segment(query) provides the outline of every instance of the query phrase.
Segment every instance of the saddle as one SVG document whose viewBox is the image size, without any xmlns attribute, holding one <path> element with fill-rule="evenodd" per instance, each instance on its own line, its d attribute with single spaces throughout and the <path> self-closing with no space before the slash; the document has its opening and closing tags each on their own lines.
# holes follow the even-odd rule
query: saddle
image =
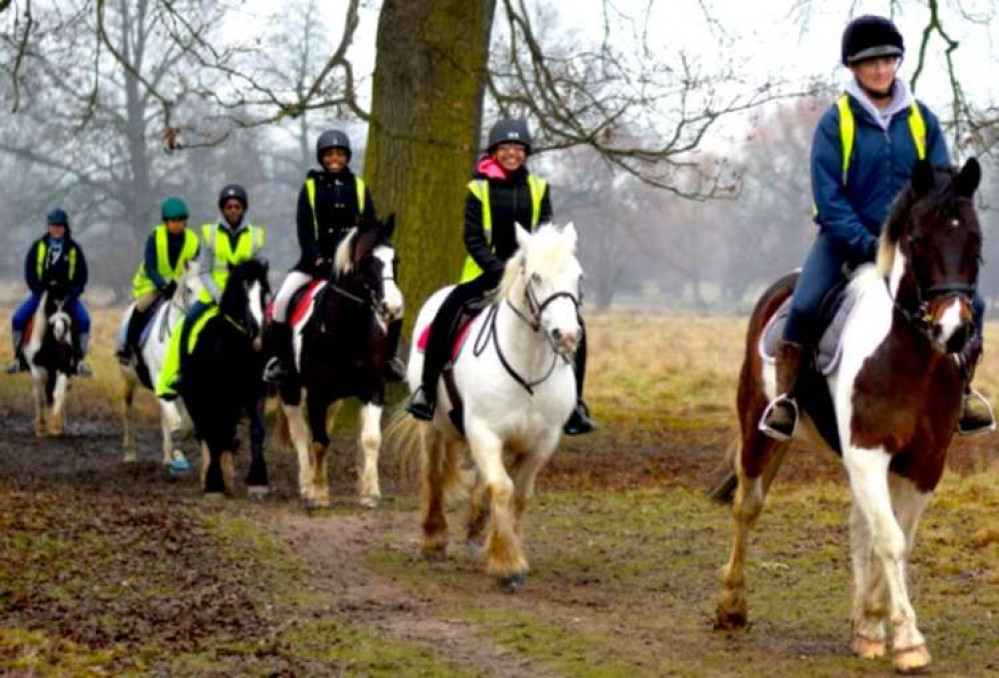
<svg viewBox="0 0 999 678">
<path fill-rule="evenodd" d="M 824 376 L 828 375 L 838 368 L 842 350 L 842 334 L 854 310 L 855 300 L 846 294 L 849 279 L 843 279 L 827 293 L 820 307 L 815 329 L 818 340 L 813 347 L 813 367 Z M 761 357 L 768 363 L 774 363 L 778 343 L 782 337 L 793 298 L 788 297 L 769 320 L 761 336 L 758 349 Z"/>
<path fill-rule="evenodd" d="M 156 317 L 159 310 L 167 300 L 159 296 L 147 310 L 141 313 L 137 309 L 133 310 L 126 338 L 131 356 L 134 361 L 135 370 L 141 384 L 147 388 L 153 389 L 154 387 L 149 369 L 142 356 L 142 348 L 148 341 L 154 325 L 152 319 Z"/>
<path fill-rule="evenodd" d="M 320 289 L 327 281 L 322 278 L 316 278 L 294 292 L 289 303 L 288 324 L 295 329 L 305 324 L 311 316 Z M 274 304 L 272 300 L 267 306 L 265 314 L 268 321 L 273 318 Z"/>
</svg>

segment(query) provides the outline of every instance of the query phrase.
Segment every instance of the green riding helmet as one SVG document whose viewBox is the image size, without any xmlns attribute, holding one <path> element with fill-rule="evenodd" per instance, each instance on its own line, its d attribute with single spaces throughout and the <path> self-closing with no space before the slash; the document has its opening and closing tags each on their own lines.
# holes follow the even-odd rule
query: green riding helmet
<svg viewBox="0 0 999 678">
<path fill-rule="evenodd" d="M 163 221 L 175 219 L 185 219 L 189 218 L 189 212 L 187 207 L 183 200 L 177 197 L 168 197 L 162 202 L 161 209 L 161 217 Z"/>
</svg>

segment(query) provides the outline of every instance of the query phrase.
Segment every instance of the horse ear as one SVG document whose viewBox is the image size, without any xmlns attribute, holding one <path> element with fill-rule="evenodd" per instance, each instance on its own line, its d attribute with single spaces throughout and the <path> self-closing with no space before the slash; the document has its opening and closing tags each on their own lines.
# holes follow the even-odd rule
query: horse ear
<svg viewBox="0 0 999 678">
<path fill-rule="evenodd" d="M 966 162 L 958 174 L 955 180 L 955 189 L 958 195 L 968 198 L 972 197 L 979 186 L 981 179 L 981 167 L 976 158 L 970 157 Z"/>
<path fill-rule="evenodd" d="M 388 217 L 382 227 L 382 234 L 383 238 L 387 241 L 391 239 L 394 233 L 395 225 L 395 214 L 393 213 L 388 216 Z"/>
<path fill-rule="evenodd" d="M 529 231 L 518 222 L 514 222 L 514 228 L 517 244 L 519 248 L 523 248 L 529 241 L 531 235 Z"/>
<path fill-rule="evenodd" d="M 924 158 L 916 162 L 911 181 L 913 189 L 918 196 L 922 196 L 928 194 L 935 184 L 935 172 L 930 162 Z"/>
</svg>

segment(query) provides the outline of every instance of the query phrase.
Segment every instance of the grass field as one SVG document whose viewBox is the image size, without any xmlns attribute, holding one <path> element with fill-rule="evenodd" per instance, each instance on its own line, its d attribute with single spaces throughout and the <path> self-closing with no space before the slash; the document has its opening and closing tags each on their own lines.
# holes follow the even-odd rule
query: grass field
<svg viewBox="0 0 999 678">
<path fill-rule="evenodd" d="M 718 567 L 725 561 L 731 527 L 728 512 L 704 499 L 702 490 L 734 428 L 734 392 L 746 327 L 743 319 L 606 315 L 589 318 L 591 360 L 586 394 L 602 429 L 594 435 L 567 441 L 543 475 L 525 527 L 531 579 L 515 596 L 499 593 L 459 542 L 463 517 L 453 510 L 451 556 L 442 563 L 419 559 L 416 499 L 389 459 L 382 464 L 389 497 L 375 512 L 357 508 L 352 498 L 354 465 L 352 436 L 339 434 L 332 482 L 337 500 L 332 510 L 307 516 L 294 502 L 296 465 L 290 455 L 271 452 L 273 499 L 260 504 L 237 498 L 211 506 L 200 499 L 194 478 L 168 479 L 159 469 L 152 397 L 140 398 L 144 463 L 125 469 L 118 461 L 117 370 L 110 353 L 117 312 L 95 313 L 94 380 L 76 380 L 70 397 L 67 439 L 36 442 L 32 436 L 27 378 L 0 378 L 0 673 L 15 675 L 228 675 L 763 676 L 861 676 L 890 674 L 889 662 L 866 663 L 849 656 L 848 492 L 835 456 L 802 447 L 792 451 L 751 544 L 748 577 L 751 628 L 741 633 L 711 630 Z M 914 603 L 941 676 L 999 675 L 999 470 L 994 438 L 955 444 L 952 465 L 922 525 L 911 574 Z M 999 394 L 999 363 L 985 360 L 977 384 L 990 395 Z"/>
</svg>

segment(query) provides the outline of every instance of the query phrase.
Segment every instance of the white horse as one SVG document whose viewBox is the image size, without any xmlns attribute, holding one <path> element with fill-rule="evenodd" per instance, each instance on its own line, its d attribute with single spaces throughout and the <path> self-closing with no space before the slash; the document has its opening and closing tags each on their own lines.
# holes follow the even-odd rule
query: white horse
<svg viewBox="0 0 999 678">
<path fill-rule="evenodd" d="M 544 225 L 532 234 L 517 225 L 518 251 L 508 262 L 494 302 L 472 322 L 465 346 L 453 364 L 453 382 L 462 403 L 462 434 L 448 416 L 453 406 L 443 379 L 437 384 L 439 405 L 432 423 L 408 421 L 400 426 L 420 428 L 423 531 L 423 553 L 429 557 L 443 557 L 447 542 L 447 524 L 444 509 L 444 487 L 458 480 L 462 452 L 469 450 L 478 484 L 473 493 L 469 521 L 470 546 L 488 517 L 489 529 L 484 546 L 487 573 L 497 577 L 502 587 L 513 590 L 525 582 L 528 565 L 522 545 L 522 515 L 533 492 L 536 475 L 555 451 L 564 425 L 576 402 L 576 381 L 572 359 L 582 334 L 579 312 L 579 291 L 582 269 L 574 254 L 578 234 L 571 223 L 563 227 Z M 445 288 L 432 295 L 418 314 L 408 366 L 408 384 L 412 391 L 420 385 L 423 357 L 415 340 L 431 322 L 450 288 Z M 504 461 L 504 450 L 511 455 L 509 471 Z M 484 496 L 490 501 L 486 507 L 479 505 Z"/>
<path fill-rule="evenodd" d="M 72 334 L 72 319 L 64 309 L 62 300 L 51 301 L 47 290 L 42 296 L 32 320 L 33 330 L 29 340 L 23 349 L 23 355 L 32 375 L 35 410 L 35 435 L 42 438 L 47 434 L 58 437 L 63 433 L 65 400 L 70 378 L 75 371 L 74 360 L 75 351 Z"/>
<path fill-rule="evenodd" d="M 148 321 L 150 327 L 147 338 L 140 347 L 141 358 L 147 368 L 151 386 L 154 390 L 169 345 L 172 333 L 182 321 L 201 288 L 199 277 L 200 267 L 196 261 L 189 261 L 178 281 L 178 286 L 171 299 L 159 307 Z M 186 469 L 187 461 L 182 452 L 174 447 L 173 436 L 191 430 L 192 424 L 181 399 L 170 401 L 159 399 L 162 435 L 163 465 Z M 123 379 L 122 408 L 124 463 L 136 462 L 134 428 L 132 421 L 134 392 L 139 385 L 150 386 L 143 383 L 134 360 L 126 364 L 119 364 Z M 134 303 L 126 309 L 122 320 L 120 332 L 124 331 L 134 312 Z"/>
</svg>

